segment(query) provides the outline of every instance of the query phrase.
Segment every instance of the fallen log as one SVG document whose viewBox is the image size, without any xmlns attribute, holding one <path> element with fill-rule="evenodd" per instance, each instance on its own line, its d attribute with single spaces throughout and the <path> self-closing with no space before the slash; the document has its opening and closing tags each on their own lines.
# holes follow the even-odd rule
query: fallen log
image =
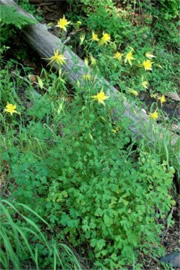
<svg viewBox="0 0 180 270">
<path fill-rule="evenodd" d="M 64 45 L 62 41 L 58 38 L 49 32 L 48 32 L 46 27 L 42 24 L 36 21 L 36 19 L 30 14 L 21 9 L 13 0 L 0 0 L 0 5 L 8 5 L 17 7 L 18 12 L 28 17 L 33 18 L 36 22 L 36 24 L 27 26 L 23 31 L 24 37 L 29 45 L 43 58 L 49 58 L 53 55 L 55 50 L 58 50 L 63 53 L 66 59 L 66 63 L 62 66 L 65 72 L 72 84 L 76 84 L 77 82 L 84 83 L 83 76 L 88 73 L 93 74 L 93 71 L 88 67 L 85 64 L 71 49 Z M 170 131 L 159 125 L 149 119 L 144 109 L 139 109 L 136 105 L 129 103 L 124 95 L 122 94 L 107 81 L 103 78 L 97 76 L 95 83 L 98 89 L 104 87 L 104 91 L 107 89 L 106 93 L 113 99 L 120 102 L 124 108 L 124 112 L 123 115 L 131 120 L 130 129 L 137 137 L 142 137 L 146 136 L 150 142 L 158 142 L 161 140 L 168 138 L 170 146 L 177 144 L 179 141 L 179 136 L 170 132 Z M 60 68 L 56 65 L 53 66 L 58 70 Z"/>
</svg>

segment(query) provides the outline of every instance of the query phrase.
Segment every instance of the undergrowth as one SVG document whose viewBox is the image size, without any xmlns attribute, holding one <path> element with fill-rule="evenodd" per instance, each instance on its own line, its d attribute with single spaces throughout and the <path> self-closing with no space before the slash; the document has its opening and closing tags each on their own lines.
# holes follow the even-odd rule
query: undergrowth
<svg viewBox="0 0 180 270">
<path fill-rule="evenodd" d="M 42 89 L 40 95 L 29 85 L 22 80 L 17 80 L 15 85 L 9 89 L 9 102 L 18 105 L 12 116 L 8 112 L 5 99 L 1 99 L 1 105 L 7 109 L 1 112 L 1 173 L 4 177 L 4 193 L 9 192 L 9 199 L 15 199 L 36 211 L 42 218 L 47 219 L 52 229 L 51 233 L 56 235 L 56 241 L 67 242 L 74 246 L 83 257 L 88 257 L 88 263 L 91 267 L 107 269 L 114 269 L 130 264 L 135 264 L 138 256 L 138 250 L 146 254 L 150 252 L 155 256 L 161 256 L 163 252 L 158 235 L 162 232 L 163 224 L 159 224 L 157 220 L 166 218 L 173 202 L 169 191 L 171 190 L 174 171 L 157 153 L 155 149 L 151 151 L 140 144 L 136 149 L 132 150 L 133 142 L 128 129 L 129 121 L 121 117 L 118 122 L 112 122 L 112 112 L 115 105 L 118 109 L 121 116 L 123 108 L 111 101 L 110 97 L 104 101 L 105 105 L 97 102 L 96 93 L 101 90 L 94 89 L 91 83 L 84 93 L 84 87 L 76 87 L 74 95 L 70 101 L 65 82 L 60 71 L 59 76 L 43 71 L 42 78 L 43 86 L 47 92 Z M 18 90 L 23 86 L 27 89 L 21 97 Z M 1 90 L 3 97 L 3 90 L 11 83 L 6 80 Z M 31 216 L 31 221 L 40 223 L 37 219 Z M 154 243 L 157 247 L 154 255 Z M 12 93 L 16 88 L 16 95 Z M 53 87 L 49 86 L 53 83 Z"/>
<path fill-rule="evenodd" d="M 36 23 L 35 22 L 32 18 L 29 18 L 17 12 L 17 11 L 16 7 L 4 5 L 1 5 L 0 12 L 0 31 L 1 33 L 0 38 L 0 42 L 1 46 L 7 43 L 8 39 L 12 38 L 16 33 L 16 28 L 21 29 L 26 26 L 32 24 Z"/>
<path fill-rule="evenodd" d="M 170 210 L 175 204 L 173 197 L 173 180 L 177 164 L 172 157 L 178 155 L 178 148 L 168 149 L 170 137 L 163 140 L 153 147 L 146 138 L 137 140 L 128 129 L 132 121 L 123 116 L 124 106 L 107 94 L 108 90 L 106 86 L 96 87 L 90 74 L 86 74 L 82 81 L 73 86 L 69 85 L 61 67 L 67 62 L 62 52 L 57 51 L 49 60 L 51 64 L 55 62 L 59 65 L 59 72 L 55 73 L 52 69 L 44 68 L 32 81 L 33 70 L 22 65 L 11 59 L 6 63 L 5 54 L 8 50 L 7 41 L 9 37 L 7 30 L 2 37 L 4 45 L 1 49 L 2 54 L 0 76 L 0 183 L 2 192 L 0 204 L 1 238 L 1 265 L 5 269 L 12 267 L 23 269 L 29 266 L 38 269 L 81 269 L 81 265 L 68 246 L 75 250 L 83 259 L 83 263 L 93 269 L 127 269 L 131 266 L 135 269 L 143 269 L 144 261 L 139 261 L 139 256 L 150 256 L 157 258 L 163 256 L 164 252 L 160 236 L 164 228 L 173 225 Z M 78 2 L 69 1 L 73 6 L 73 13 L 68 15 L 71 23 L 65 17 L 58 22 L 59 34 L 65 41 L 71 28 L 77 34 L 71 36 L 68 42 L 73 48 L 95 72 L 105 77 L 131 100 L 140 104 L 137 97 L 143 92 L 147 92 L 154 97 L 154 102 L 149 113 L 149 117 L 153 124 L 158 118 L 163 119 L 162 106 L 166 102 L 165 93 L 177 89 L 177 59 L 176 18 L 178 7 L 176 1 L 159 1 L 159 7 L 162 15 L 157 22 L 158 10 L 153 2 L 148 0 L 143 2 L 125 1 L 119 6 L 110 0 L 96 1 L 82 0 Z M 164 34 L 173 28 L 173 40 Z M 169 25 L 163 25 L 163 21 L 170 21 Z M 113 112 L 116 107 L 116 118 L 113 117 Z M 81 10 L 81 16 L 76 13 Z"/>
<path fill-rule="evenodd" d="M 51 239 L 50 235 L 51 231 L 49 224 L 30 208 L 24 204 L 15 202 L 15 201 L 10 202 L 4 199 L 0 201 L 0 218 L 1 226 L 0 239 L 1 243 L 0 254 L 0 263 L 1 269 L 23 269 L 23 267 L 32 267 L 36 269 L 45 269 L 49 268 L 54 269 L 59 269 L 60 266 L 62 270 L 63 269 L 72 269 L 73 265 L 77 269 L 81 269 L 81 268 L 76 258 L 68 246 L 62 243 L 58 243 L 55 239 Z M 42 232 L 40 227 L 36 223 L 37 221 L 41 222 L 41 223 L 49 234 Z"/>
</svg>

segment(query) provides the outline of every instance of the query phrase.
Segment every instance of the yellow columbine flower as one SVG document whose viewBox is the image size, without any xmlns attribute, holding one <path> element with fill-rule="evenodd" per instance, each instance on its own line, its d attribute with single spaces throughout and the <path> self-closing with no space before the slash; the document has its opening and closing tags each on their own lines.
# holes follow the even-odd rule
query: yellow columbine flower
<svg viewBox="0 0 180 270">
<path fill-rule="evenodd" d="M 151 94 L 150 96 L 155 99 L 157 99 L 158 95 L 156 92 L 155 94 Z"/>
<path fill-rule="evenodd" d="M 148 87 L 148 81 L 143 81 L 142 84 L 142 85 L 146 90 Z"/>
<path fill-rule="evenodd" d="M 159 98 L 161 104 L 166 102 L 166 99 L 164 95 L 163 95 L 160 97 Z"/>
<path fill-rule="evenodd" d="M 88 61 L 88 58 L 84 58 L 84 62 L 87 67 L 89 63 Z"/>
<path fill-rule="evenodd" d="M 102 89 L 97 95 L 93 96 L 91 96 L 93 99 L 98 101 L 98 103 L 105 105 L 104 101 L 108 99 L 109 97 L 105 95 L 104 91 Z"/>
<path fill-rule="evenodd" d="M 80 44 L 81 46 L 84 42 L 85 38 L 85 34 L 82 34 L 80 37 Z"/>
<path fill-rule="evenodd" d="M 96 60 L 91 54 L 90 57 L 92 67 L 94 65 L 96 65 Z"/>
<path fill-rule="evenodd" d="M 156 66 L 162 69 L 164 68 L 159 64 L 155 64 Z"/>
<path fill-rule="evenodd" d="M 15 105 L 8 103 L 6 106 L 5 111 L 11 114 L 12 116 L 13 113 L 17 113 L 16 109 L 16 105 Z"/>
<path fill-rule="evenodd" d="M 79 30 L 80 27 L 82 23 L 81 21 L 76 21 L 74 24 L 75 30 Z"/>
<path fill-rule="evenodd" d="M 125 64 L 128 60 L 128 62 L 132 67 L 132 62 L 131 61 L 135 59 L 132 55 L 132 51 L 130 51 L 130 52 L 126 54 L 125 59 Z"/>
<path fill-rule="evenodd" d="M 112 129 L 112 132 L 116 134 L 120 129 L 121 131 L 121 127 L 119 126 L 118 126 L 114 129 Z"/>
<path fill-rule="evenodd" d="M 91 40 L 94 41 L 99 41 L 98 35 L 93 32 L 92 31 L 92 36 Z"/>
<path fill-rule="evenodd" d="M 152 62 L 149 60 L 145 60 L 147 61 L 143 61 L 143 65 L 145 70 L 152 70 Z"/>
<path fill-rule="evenodd" d="M 120 61 L 123 55 L 122 53 L 118 52 L 115 53 L 113 58 L 114 58 Z"/>
<path fill-rule="evenodd" d="M 152 59 L 156 57 L 156 56 L 152 54 L 149 52 L 148 52 L 145 54 L 147 58 L 151 60 Z"/>
<path fill-rule="evenodd" d="M 83 23 L 80 21 L 75 22 L 78 24 L 76 25 L 80 25 L 79 26 Z"/>
<path fill-rule="evenodd" d="M 90 80 L 91 79 L 91 75 L 88 73 L 84 75 L 83 74 L 83 79 L 86 80 Z"/>
<path fill-rule="evenodd" d="M 158 117 L 158 112 L 156 111 L 152 112 L 154 113 L 149 113 L 149 117 L 154 120 L 156 120 Z"/>
<path fill-rule="evenodd" d="M 111 38 L 109 34 L 103 32 L 103 35 L 99 42 L 99 45 L 103 45 L 109 42 L 110 42 Z"/>
<path fill-rule="evenodd" d="M 63 18 L 59 19 L 58 23 L 57 23 L 56 27 L 58 27 L 63 30 L 66 31 L 67 31 L 67 28 L 66 27 L 71 23 L 68 21 L 67 20 L 64 15 Z"/>
<path fill-rule="evenodd" d="M 42 88 L 43 90 L 43 85 L 44 87 L 42 79 L 38 76 L 37 77 L 38 84 L 41 90 Z"/>
<path fill-rule="evenodd" d="M 58 116 L 63 110 L 65 101 L 65 98 L 60 99 L 63 101 L 59 104 L 59 106 L 57 112 Z"/>
<path fill-rule="evenodd" d="M 66 59 L 63 54 L 59 54 L 59 51 L 57 50 L 53 53 L 55 54 L 51 57 L 46 59 L 50 60 L 50 63 L 49 61 L 48 65 L 54 62 L 55 62 L 62 65 L 66 63 L 65 62 Z"/>
<path fill-rule="evenodd" d="M 129 93 L 133 94 L 134 96 L 138 96 L 139 95 L 138 92 L 130 88 L 129 89 Z"/>
</svg>

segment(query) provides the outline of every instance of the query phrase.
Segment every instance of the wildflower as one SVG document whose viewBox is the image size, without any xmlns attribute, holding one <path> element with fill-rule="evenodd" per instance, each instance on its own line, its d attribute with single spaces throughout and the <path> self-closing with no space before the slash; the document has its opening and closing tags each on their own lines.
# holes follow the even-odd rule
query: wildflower
<svg viewBox="0 0 180 270">
<path fill-rule="evenodd" d="M 65 98 L 62 98 L 62 101 L 59 105 L 57 112 L 58 116 L 63 110 L 65 101 Z"/>
<path fill-rule="evenodd" d="M 85 65 L 88 66 L 88 58 L 85 58 L 84 61 Z"/>
<path fill-rule="evenodd" d="M 156 92 L 155 94 L 151 94 L 150 96 L 155 99 L 157 99 L 158 95 Z"/>
<path fill-rule="evenodd" d="M 51 61 L 47 64 L 50 64 L 54 62 L 55 62 L 62 65 L 64 64 L 66 59 L 63 54 L 59 54 L 59 52 L 57 49 L 54 53 L 54 55 L 50 58 L 46 58 Z"/>
<path fill-rule="evenodd" d="M 163 95 L 160 97 L 159 98 L 161 105 L 163 105 L 161 104 L 166 102 L 166 99 L 164 95 Z"/>
<path fill-rule="evenodd" d="M 105 95 L 104 91 L 102 89 L 97 95 L 93 96 L 91 96 L 93 99 L 98 101 L 98 103 L 105 105 L 104 101 L 108 99 L 109 97 Z"/>
<path fill-rule="evenodd" d="M 129 89 L 129 93 L 133 94 L 134 96 L 138 96 L 139 95 L 138 92 L 130 88 Z"/>
<path fill-rule="evenodd" d="M 96 59 L 91 55 L 90 54 L 91 65 L 96 65 Z"/>
<path fill-rule="evenodd" d="M 116 134 L 120 129 L 121 131 L 121 127 L 119 126 L 118 126 L 114 129 L 112 129 L 112 132 Z"/>
<path fill-rule="evenodd" d="M 145 54 L 147 58 L 151 60 L 152 59 L 156 57 L 157 56 L 155 56 L 149 52 L 148 52 Z"/>
<path fill-rule="evenodd" d="M 80 25 L 83 23 L 81 21 L 77 21 L 77 24 Z"/>
<path fill-rule="evenodd" d="M 17 113 L 16 109 L 16 105 L 15 105 L 8 103 L 6 106 L 5 111 L 11 114 L 12 116 L 13 113 Z"/>
<path fill-rule="evenodd" d="M 79 30 L 79 29 L 82 24 L 82 22 L 80 21 L 76 21 L 74 24 L 75 29 L 76 31 Z"/>
<path fill-rule="evenodd" d="M 59 19 L 58 24 L 55 26 L 58 27 L 63 30 L 66 31 L 67 31 L 67 28 L 66 27 L 71 23 L 67 21 L 64 15 L 63 18 Z"/>
<path fill-rule="evenodd" d="M 95 41 L 99 41 L 98 35 L 93 32 L 92 33 L 92 39 L 90 40 Z"/>
<path fill-rule="evenodd" d="M 148 87 L 148 81 L 143 81 L 142 84 L 142 85 L 146 90 Z"/>
<path fill-rule="evenodd" d="M 109 42 L 110 42 L 111 37 L 110 36 L 109 34 L 103 32 L 103 35 L 99 42 L 99 45 L 103 45 Z"/>
<path fill-rule="evenodd" d="M 38 76 L 37 75 L 38 84 L 41 90 L 42 88 L 43 90 L 43 83 L 42 79 Z"/>
<path fill-rule="evenodd" d="M 143 65 L 145 70 L 152 70 L 152 62 L 149 60 L 145 60 L 147 61 L 143 61 Z"/>
<path fill-rule="evenodd" d="M 132 60 L 136 59 L 132 56 L 132 49 L 130 52 L 126 54 L 125 59 L 125 64 L 128 60 L 128 62 L 132 67 L 132 64 L 131 60 Z"/>
<path fill-rule="evenodd" d="M 163 67 L 159 64 L 155 64 L 157 67 L 163 69 Z"/>
<path fill-rule="evenodd" d="M 112 129 L 112 132 L 116 134 L 117 132 L 117 130 L 116 129 Z"/>
<path fill-rule="evenodd" d="M 149 117 L 154 120 L 156 120 L 158 117 L 158 112 L 156 111 L 152 112 L 154 113 L 149 113 Z"/>
<path fill-rule="evenodd" d="M 123 55 L 122 53 L 118 52 L 117 51 L 114 55 L 114 58 L 120 61 Z"/>
<path fill-rule="evenodd" d="M 84 34 L 80 36 L 80 45 L 82 45 L 83 44 L 85 39 L 85 35 Z"/>
<path fill-rule="evenodd" d="M 88 73 L 84 75 L 83 74 L 83 79 L 86 80 L 90 80 L 91 79 L 91 75 Z"/>
</svg>

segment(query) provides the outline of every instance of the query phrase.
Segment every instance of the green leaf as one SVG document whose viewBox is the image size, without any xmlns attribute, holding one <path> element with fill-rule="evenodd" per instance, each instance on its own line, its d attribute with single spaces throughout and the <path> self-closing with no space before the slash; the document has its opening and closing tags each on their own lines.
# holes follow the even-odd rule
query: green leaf
<svg viewBox="0 0 180 270">
<path fill-rule="evenodd" d="M 25 26 L 30 24 L 34 24 L 36 22 L 33 19 L 23 15 L 18 12 L 16 8 L 11 6 L 5 5 L 1 5 L 0 10 L 0 18 L 1 22 L 8 25 L 10 24 L 15 26 L 16 27 L 20 29 Z"/>
<path fill-rule="evenodd" d="M 113 219 L 107 215 L 104 215 L 104 221 L 106 226 L 109 227 L 113 224 Z"/>
</svg>

